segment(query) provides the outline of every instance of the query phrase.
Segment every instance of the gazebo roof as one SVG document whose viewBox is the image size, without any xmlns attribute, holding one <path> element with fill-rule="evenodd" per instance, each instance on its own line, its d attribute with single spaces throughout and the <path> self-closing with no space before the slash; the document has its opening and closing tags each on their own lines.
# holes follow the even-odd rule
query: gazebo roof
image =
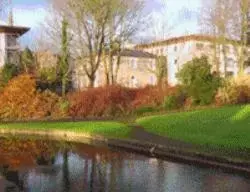
<svg viewBox="0 0 250 192">
<path fill-rule="evenodd" d="M 27 27 L 17 26 L 12 26 L 4 25 L 0 23 L 0 33 L 16 33 L 20 35 L 20 36 L 24 34 L 30 30 L 31 29 Z"/>
</svg>

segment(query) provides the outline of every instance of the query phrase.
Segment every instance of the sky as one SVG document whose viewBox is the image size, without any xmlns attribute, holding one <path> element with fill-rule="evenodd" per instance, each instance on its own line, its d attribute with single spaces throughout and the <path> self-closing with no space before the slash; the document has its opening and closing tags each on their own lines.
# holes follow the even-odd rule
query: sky
<svg viewBox="0 0 250 192">
<path fill-rule="evenodd" d="M 155 21 L 155 23 L 159 24 L 163 23 L 165 27 L 167 22 L 171 29 L 172 30 L 168 30 L 169 33 L 166 38 L 173 36 L 179 36 L 192 33 L 199 33 L 198 18 L 199 12 L 201 5 L 201 0 L 145 0 L 145 10 L 148 14 L 152 14 Z M 27 26 L 31 28 L 30 32 L 22 38 L 22 42 L 24 45 L 29 44 L 31 40 L 39 30 L 39 28 L 44 20 L 46 16 L 47 0 L 12 0 L 14 13 L 14 21 L 15 25 Z M 159 26 L 155 26 L 151 28 L 160 28 L 153 33 L 157 33 L 163 27 Z M 142 35 L 149 36 L 153 36 L 148 32 Z"/>
</svg>

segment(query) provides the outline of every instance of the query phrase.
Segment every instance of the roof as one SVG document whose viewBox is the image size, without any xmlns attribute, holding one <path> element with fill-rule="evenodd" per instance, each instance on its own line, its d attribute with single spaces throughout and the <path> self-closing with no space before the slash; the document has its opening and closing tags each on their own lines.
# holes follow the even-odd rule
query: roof
<svg viewBox="0 0 250 192">
<path fill-rule="evenodd" d="M 204 41 L 212 41 L 216 39 L 216 37 L 208 35 L 194 34 L 190 35 L 183 36 L 170 38 L 166 40 L 151 42 L 153 43 L 141 44 L 138 45 L 134 48 L 147 48 L 157 46 L 161 46 L 174 44 L 182 42 L 191 41 L 189 40 Z M 227 39 L 227 41 L 232 42 L 236 42 L 235 40 Z"/>
<path fill-rule="evenodd" d="M 126 57 L 130 57 L 145 58 L 153 58 L 157 57 L 153 54 L 146 52 L 138 50 L 135 50 L 126 49 L 122 50 L 122 51 L 120 55 Z"/>
<path fill-rule="evenodd" d="M 17 34 L 22 35 L 24 34 L 30 30 L 31 29 L 27 27 L 17 26 L 12 26 L 4 25 L 0 25 L 0 33 L 19 33 Z"/>
</svg>

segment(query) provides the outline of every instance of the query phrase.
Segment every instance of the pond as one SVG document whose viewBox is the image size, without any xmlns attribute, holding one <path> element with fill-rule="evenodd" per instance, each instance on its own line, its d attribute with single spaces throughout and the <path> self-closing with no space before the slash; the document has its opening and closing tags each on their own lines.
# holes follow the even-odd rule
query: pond
<svg viewBox="0 0 250 192">
<path fill-rule="evenodd" d="M 236 191 L 245 192 L 250 191 L 250 180 L 247 176 L 243 176 L 225 173 L 218 170 L 193 166 L 166 161 L 159 159 L 151 158 L 140 155 L 112 149 L 102 146 L 92 146 L 84 144 L 78 144 L 41 140 L 10 138 L 0 138 L 0 191 L 52 192 L 111 192 L 113 191 L 124 192 L 202 192 L 207 191 L 211 192 Z"/>
</svg>

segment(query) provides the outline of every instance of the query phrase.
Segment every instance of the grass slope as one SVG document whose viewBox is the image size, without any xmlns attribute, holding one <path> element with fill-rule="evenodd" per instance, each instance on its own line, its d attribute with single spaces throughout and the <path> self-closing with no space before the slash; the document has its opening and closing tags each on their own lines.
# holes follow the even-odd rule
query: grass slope
<svg viewBox="0 0 250 192">
<path fill-rule="evenodd" d="M 209 109 L 201 110 L 190 112 L 184 112 L 158 116 L 154 116 L 141 118 L 136 121 L 139 125 L 143 126 L 147 131 L 163 136 L 196 144 L 199 144 L 214 147 L 222 147 L 234 149 L 245 148 L 250 148 L 250 105 L 246 105 L 244 106 L 231 106 L 215 109 Z"/>
<path fill-rule="evenodd" d="M 0 129 L 12 129 L 39 130 L 44 131 L 49 130 L 70 131 L 72 131 L 78 133 L 87 133 L 93 135 L 99 135 L 112 138 L 125 138 L 129 137 L 131 130 L 131 128 L 130 128 L 125 125 L 121 123 L 115 122 L 30 122 L 28 123 L 14 123 L 0 124 Z"/>
</svg>

